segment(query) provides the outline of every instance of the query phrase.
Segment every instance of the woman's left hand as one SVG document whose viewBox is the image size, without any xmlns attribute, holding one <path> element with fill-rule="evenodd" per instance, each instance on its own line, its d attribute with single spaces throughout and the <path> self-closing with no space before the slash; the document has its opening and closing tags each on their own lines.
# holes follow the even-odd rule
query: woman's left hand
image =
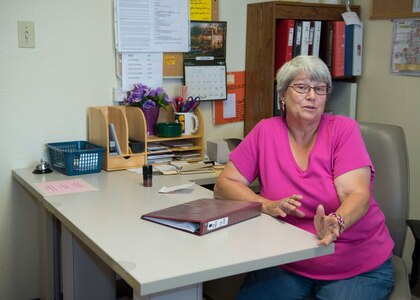
<svg viewBox="0 0 420 300">
<path fill-rule="evenodd" d="M 314 225 L 317 231 L 317 234 L 320 239 L 317 244 L 320 246 L 326 246 L 335 241 L 340 235 L 339 230 L 340 228 L 337 219 L 334 217 L 325 215 L 325 211 L 323 205 L 318 205 L 315 217 L 314 218 Z"/>
</svg>

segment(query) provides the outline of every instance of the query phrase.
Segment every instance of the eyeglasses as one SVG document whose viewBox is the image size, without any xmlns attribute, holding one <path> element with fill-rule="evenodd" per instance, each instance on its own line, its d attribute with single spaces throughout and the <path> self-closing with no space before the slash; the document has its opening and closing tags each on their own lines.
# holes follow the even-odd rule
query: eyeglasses
<svg viewBox="0 0 420 300">
<path fill-rule="evenodd" d="M 314 87 L 304 84 L 295 84 L 288 86 L 290 87 L 298 93 L 300 94 L 304 94 L 309 93 L 312 88 L 316 94 L 319 95 L 327 95 L 331 93 L 331 87 L 327 86 L 320 86 Z"/>
</svg>

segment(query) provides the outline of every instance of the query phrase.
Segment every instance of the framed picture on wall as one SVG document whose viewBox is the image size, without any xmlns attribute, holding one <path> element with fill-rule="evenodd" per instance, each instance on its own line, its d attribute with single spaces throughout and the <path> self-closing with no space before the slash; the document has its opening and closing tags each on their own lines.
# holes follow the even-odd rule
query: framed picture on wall
<svg viewBox="0 0 420 300">
<path fill-rule="evenodd" d="M 184 59 L 189 60 L 198 61 L 202 60 L 207 61 L 218 61 L 222 60 L 225 61 L 226 57 L 226 36 L 227 22 L 217 21 L 190 21 L 190 28 L 191 35 L 190 42 L 190 51 L 184 54 Z"/>
</svg>

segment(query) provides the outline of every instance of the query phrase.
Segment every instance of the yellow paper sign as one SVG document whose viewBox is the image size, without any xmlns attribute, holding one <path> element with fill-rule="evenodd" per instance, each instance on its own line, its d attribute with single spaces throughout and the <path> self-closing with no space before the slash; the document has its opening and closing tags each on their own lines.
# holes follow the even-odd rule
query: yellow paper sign
<svg viewBox="0 0 420 300">
<path fill-rule="evenodd" d="M 204 21 L 210 21 L 212 18 L 212 0 L 190 0 L 190 18 L 191 20 Z"/>
</svg>

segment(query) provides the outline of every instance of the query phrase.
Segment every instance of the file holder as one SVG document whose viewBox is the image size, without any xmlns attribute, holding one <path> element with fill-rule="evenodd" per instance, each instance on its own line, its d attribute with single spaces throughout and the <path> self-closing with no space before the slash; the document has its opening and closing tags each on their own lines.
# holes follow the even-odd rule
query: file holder
<svg viewBox="0 0 420 300">
<path fill-rule="evenodd" d="M 118 106 L 104 106 L 102 107 L 93 107 L 89 109 L 89 141 L 105 148 L 102 164 L 102 168 L 107 171 L 122 170 L 130 168 L 141 168 L 146 162 L 146 152 L 136 153 L 132 153 L 129 144 L 129 138 L 137 141 L 146 142 L 146 124 L 144 116 L 140 109 L 134 107 Z M 110 122 L 114 125 L 115 131 L 122 154 L 120 155 L 110 155 L 109 136 L 109 126 Z"/>
</svg>

